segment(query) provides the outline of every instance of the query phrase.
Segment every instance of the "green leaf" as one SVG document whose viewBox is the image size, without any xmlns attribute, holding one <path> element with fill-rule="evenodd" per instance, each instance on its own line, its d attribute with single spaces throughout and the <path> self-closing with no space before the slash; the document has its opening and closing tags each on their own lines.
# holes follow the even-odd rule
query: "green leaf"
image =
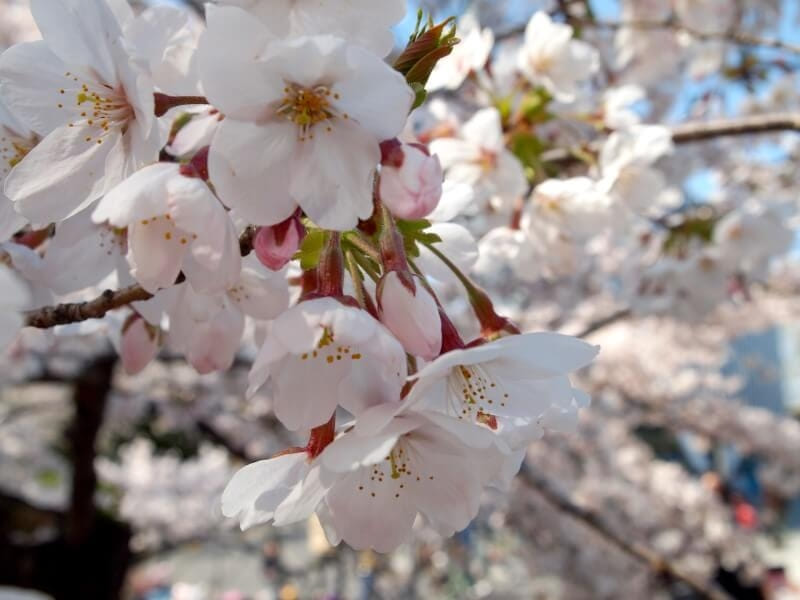
<svg viewBox="0 0 800 600">
<path fill-rule="evenodd" d="M 403 220 L 397 219 L 396 224 L 398 228 L 403 235 L 412 235 L 417 232 L 423 231 L 431 226 L 431 222 L 425 219 L 415 220 Z"/>
<path fill-rule="evenodd" d="M 521 132 L 513 135 L 511 141 L 510 148 L 513 154 L 519 159 L 526 171 L 528 178 L 532 181 L 540 174 L 546 174 L 546 169 L 541 159 L 541 155 L 547 148 L 543 142 L 533 134 L 525 132 Z"/>
<path fill-rule="evenodd" d="M 520 106 L 520 112 L 528 123 L 533 124 L 543 123 L 552 119 L 552 115 L 548 112 L 548 108 L 552 100 L 552 96 L 545 90 L 541 88 L 523 96 Z"/>
<path fill-rule="evenodd" d="M 410 258 L 417 258 L 420 254 L 418 244 L 432 244 L 442 242 L 439 235 L 425 231 L 432 226 L 430 221 L 423 219 L 419 220 L 397 220 L 396 225 L 403 238 L 405 250 L 407 254 Z"/>
<path fill-rule="evenodd" d="M 308 231 L 300 248 L 294 258 L 300 260 L 301 267 L 304 271 L 314 269 L 318 265 L 321 253 L 324 247 L 326 240 L 326 234 L 324 230 L 317 229 L 313 229 Z"/>
<path fill-rule="evenodd" d="M 455 34 L 455 18 L 451 17 L 435 25 L 430 21 L 420 29 L 422 19 L 419 13 L 417 27 L 407 46 L 394 63 L 394 68 L 405 76 L 410 85 L 419 84 L 423 88 L 438 60 L 450 54 L 454 45 L 459 41 Z M 419 100 L 419 93 L 415 87 L 418 102 Z"/>
</svg>

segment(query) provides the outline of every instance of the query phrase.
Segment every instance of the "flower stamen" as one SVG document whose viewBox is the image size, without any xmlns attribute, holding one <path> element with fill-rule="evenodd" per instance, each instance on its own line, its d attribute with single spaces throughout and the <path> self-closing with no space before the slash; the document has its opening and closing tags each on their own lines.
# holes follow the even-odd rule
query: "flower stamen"
<svg viewBox="0 0 800 600">
<path fill-rule="evenodd" d="M 340 96 L 332 92 L 330 88 L 324 85 L 319 85 L 312 88 L 303 87 L 296 84 L 287 84 L 284 90 L 284 97 L 276 112 L 297 125 L 300 131 L 299 140 L 313 139 L 313 129 L 315 125 L 326 122 L 340 116 L 331 102 Z M 327 123 L 326 131 L 331 133 L 332 127 Z"/>
</svg>

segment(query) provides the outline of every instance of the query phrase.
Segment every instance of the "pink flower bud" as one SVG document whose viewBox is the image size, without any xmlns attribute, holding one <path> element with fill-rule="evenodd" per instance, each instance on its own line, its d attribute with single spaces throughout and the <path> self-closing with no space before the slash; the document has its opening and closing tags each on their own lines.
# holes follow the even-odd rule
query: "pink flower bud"
<svg viewBox="0 0 800 600">
<path fill-rule="evenodd" d="M 259 228 L 253 240 L 253 247 L 258 260 L 265 266 L 274 271 L 282 269 L 292 258 L 299 248 L 305 233 L 305 229 L 298 216 L 294 215 L 285 221 L 276 225 Z"/>
<path fill-rule="evenodd" d="M 380 198 L 394 215 L 403 219 L 421 219 L 431 213 L 437 206 L 442 194 L 443 173 L 439 158 L 428 154 L 423 148 L 417 145 L 403 144 L 384 149 L 384 158 L 380 180 Z"/>
<path fill-rule="evenodd" d="M 409 274 L 390 270 L 381 280 L 378 287 L 378 299 L 380 320 L 394 335 L 401 343 L 408 353 L 430 360 L 434 359 L 440 354 L 442 343 L 442 327 L 437 303 L 418 278 Z"/>
<path fill-rule="evenodd" d="M 157 354 L 159 349 L 159 337 L 157 329 L 149 324 L 138 315 L 132 315 L 123 326 L 120 348 L 120 354 L 123 367 L 126 373 L 130 375 L 135 375 L 141 372 Z"/>
</svg>

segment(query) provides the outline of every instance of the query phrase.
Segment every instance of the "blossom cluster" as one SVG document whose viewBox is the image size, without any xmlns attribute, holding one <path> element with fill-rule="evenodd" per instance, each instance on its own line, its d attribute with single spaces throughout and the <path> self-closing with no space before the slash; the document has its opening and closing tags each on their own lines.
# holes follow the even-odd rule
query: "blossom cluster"
<svg viewBox="0 0 800 600">
<path fill-rule="evenodd" d="M 622 19 L 613 40 L 613 75 L 602 74 L 600 48 L 577 37 L 574 28 L 538 11 L 524 27 L 523 39 L 498 39 L 469 13 L 458 22 L 461 43 L 436 65 L 428 84 L 436 89 L 458 91 L 458 100 L 438 96 L 412 116 L 413 130 L 439 158 L 448 181 L 472 187 L 474 197 L 459 217 L 479 236 L 480 257 L 473 269 L 483 280 L 502 286 L 509 277 L 524 284 L 546 281 L 553 284 L 586 279 L 635 315 L 669 315 L 684 320 L 699 320 L 730 299 L 746 298 L 752 285 L 768 280 L 775 258 L 785 255 L 792 245 L 796 201 L 761 198 L 750 189 L 731 187 L 704 201 L 694 200 L 683 186 L 693 163 L 679 157 L 670 127 L 643 122 L 655 101 L 659 64 L 669 71 L 681 60 L 699 62 L 706 47 L 690 37 L 679 38 L 668 26 L 673 18 L 701 36 L 729 29 L 733 4 L 726 1 L 664 2 L 622 2 Z M 651 47 L 665 42 L 681 47 L 673 53 Z M 715 54 L 724 54 L 725 43 L 714 42 Z M 648 24 L 646 32 L 635 29 L 640 22 Z M 709 68 L 721 68 L 722 55 Z M 648 48 L 640 48 L 636 40 L 647 41 Z"/>
<path fill-rule="evenodd" d="M 204 25 L 173 7 L 152 7 L 137 15 L 124 0 L 34 0 L 30 7 L 43 39 L 14 45 L 0 56 L 0 156 L 4 190 L 0 200 L 0 282 L 4 290 L 0 343 L 7 343 L 23 323 L 22 311 L 61 301 L 89 300 L 103 289 L 135 288 L 139 295 L 119 313 L 106 313 L 102 322 L 128 373 L 139 373 L 164 347 L 183 355 L 201 375 L 230 368 L 250 332 L 258 347 L 247 394 L 268 393 L 278 420 L 290 431 L 308 433 L 308 443 L 239 470 L 222 495 L 222 512 L 248 526 L 269 521 L 281 526 L 317 515 L 332 541 L 388 552 L 407 539 L 418 517 L 446 537 L 465 528 L 476 515 L 485 488 L 506 488 L 520 465 L 526 446 L 547 429 L 569 431 L 589 396 L 571 386 L 569 375 L 592 361 L 598 349 L 576 338 L 552 333 L 525 333 L 497 313 L 488 295 L 467 274 L 478 253 L 473 237 L 452 219 L 488 208 L 507 213 L 505 184 L 521 196 L 528 183 L 518 160 L 506 150 L 497 109 L 480 111 L 457 139 L 427 139 L 414 133 L 429 74 L 433 89 L 479 69 L 480 57 L 446 56 L 457 42 L 451 23 L 419 23 L 406 49 L 390 64 L 385 60 L 394 45 L 391 27 L 405 15 L 403 0 L 304 1 L 288 2 L 223 0 L 207 5 Z M 581 82 L 598 68 L 596 52 L 541 12 L 533 17 L 517 66 L 528 80 L 562 101 L 573 99 Z M 474 313 L 471 338 L 457 328 L 440 291 L 447 277 L 458 280 Z M 67 325 L 57 335 L 99 331 Z M 485 48 L 491 37 L 480 32 L 474 39 Z"/>
</svg>

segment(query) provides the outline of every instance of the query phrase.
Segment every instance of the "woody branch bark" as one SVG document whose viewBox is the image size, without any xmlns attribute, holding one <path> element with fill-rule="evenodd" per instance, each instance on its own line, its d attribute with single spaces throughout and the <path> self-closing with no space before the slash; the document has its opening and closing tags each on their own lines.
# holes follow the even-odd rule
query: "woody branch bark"
<svg viewBox="0 0 800 600">
<path fill-rule="evenodd" d="M 134 302 L 147 300 L 153 298 L 151 294 L 138 285 L 133 285 L 121 290 L 106 290 L 97 298 L 84 302 L 53 305 L 29 311 L 25 314 L 27 326 L 43 329 L 104 317 L 110 311 L 124 307 Z M 256 228 L 251 226 L 246 228 L 239 239 L 241 255 L 245 256 L 252 252 Z"/>
<path fill-rule="evenodd" d="M 800 113 L 791 113 L 787 112 L 726 119 L 720 119 L 698 122 L 689 122 L 671 126 L 673 143 L 680 145 L 728 137 L 774 133 L 789 131 L 800 132 Z M 579 160 L 575 153 L 569 149 L 558 148 L 545 152 L 542 156 L 543 160 L 553 163 L 574 162 Z"/>
</svg>

